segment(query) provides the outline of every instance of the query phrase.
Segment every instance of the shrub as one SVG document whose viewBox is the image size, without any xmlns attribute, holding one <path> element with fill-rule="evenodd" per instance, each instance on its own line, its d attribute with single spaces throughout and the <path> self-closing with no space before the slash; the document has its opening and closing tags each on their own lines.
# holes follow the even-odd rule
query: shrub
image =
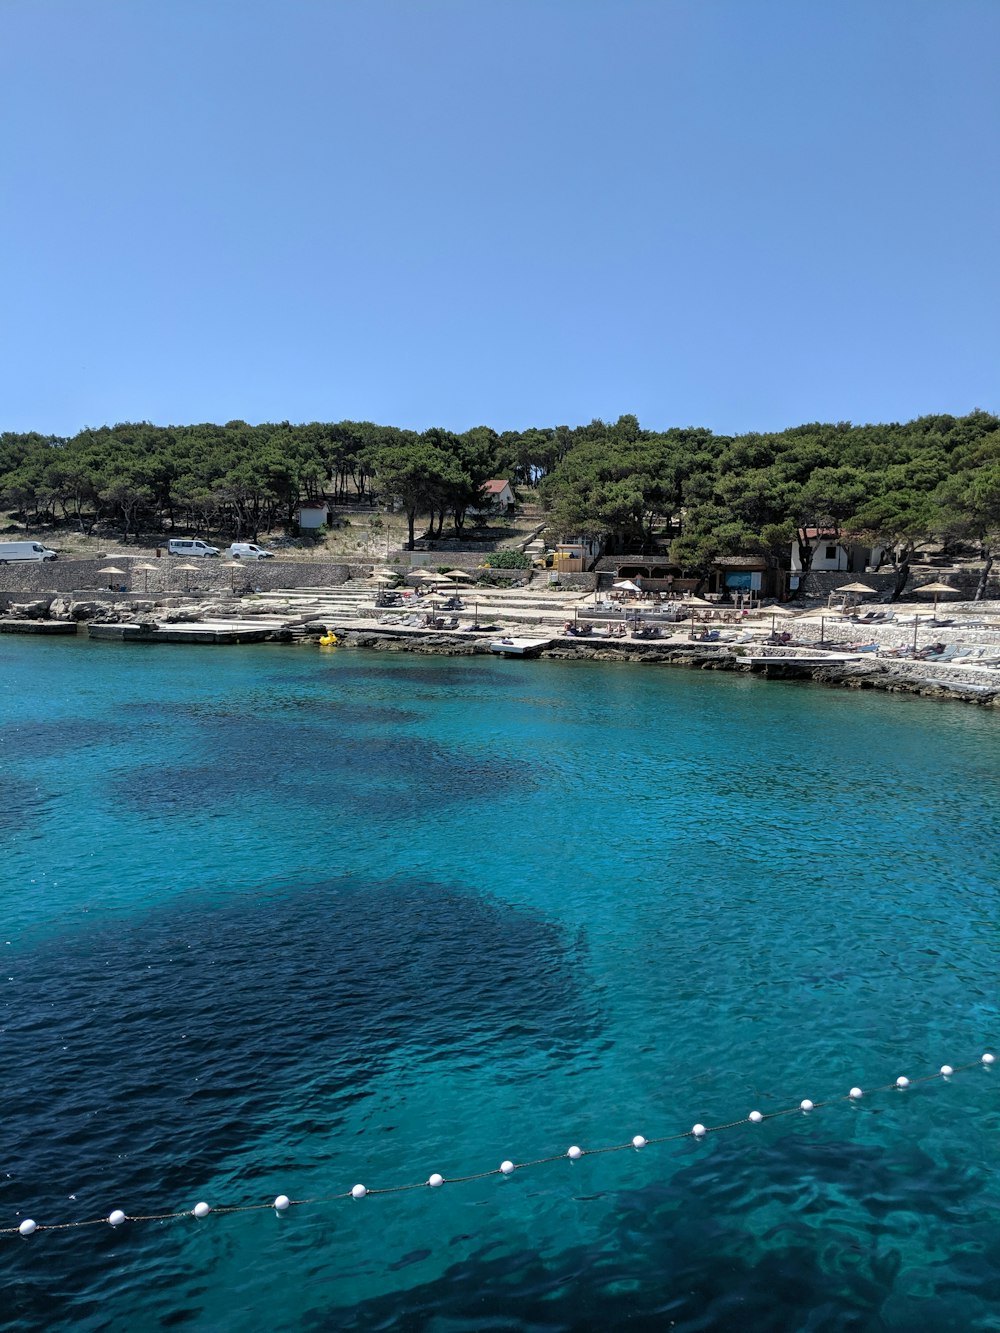
<svg viewBox="0 0 1000 1333">
<path fill-rule="evenodd" d="M 503 550 L 487 555 L 485 562 L 489 568 L 500 569 L 530 569 L 532 561 L 524 552 L 512 550 Z"/>
</svg>

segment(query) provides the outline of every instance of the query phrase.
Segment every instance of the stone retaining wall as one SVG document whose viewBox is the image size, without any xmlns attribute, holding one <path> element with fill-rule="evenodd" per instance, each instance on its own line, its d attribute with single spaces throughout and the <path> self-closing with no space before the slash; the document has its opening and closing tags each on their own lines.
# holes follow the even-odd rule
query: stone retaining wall
<svg viewBox="0 0 1000 1333">
<path fill-rule="evenodd" d="M 841 571 L 811 571 L 806 575 L 800 575 L 807 596 L 811 598 L 826 597 L 848 584 L 861 583 L 873 588 L 880 597 L 888 598 L 895 585 L 895 576 L 893 572 L 868 573 L 860 574 Z M 871 594 L 862 595 L 861 600 L 871 600 Z M 903 594 L 908 596 L 909 588 Z"/>
<path fill-rule="evenodd" d="M 44 562 L 22 562 L 0 565 L 0 592 L 26 598 L 56 593 L 108 591 L 110 583 L 143 594 L 148 580 L 148 594 L 160 597 L 171 591 L 224 592 L 235 588 L 266 591 L 297 587 L 328 587 L 343 584 L 352 576 L 352 565 L 337 561 L 266 560 L 246 562 L 236 569 L 224 568 L 225 561 L 214 558 L 191 561 L 198 569 L 188 572 L 178 570 L 177 566 L 188 562 L 176 557 L 149 558 L 145 556 L 127 557 L 117 555 L 99 560 L 60 560 Z M 102 575 L 98 571 L 110 565 L 126 571 L 121 577 Z M 131 567 L 144 562 L 156 566 L 147 574 Z M 372 562 L 355 567 L 358 577 L 371 571 Z"/>
</svg>

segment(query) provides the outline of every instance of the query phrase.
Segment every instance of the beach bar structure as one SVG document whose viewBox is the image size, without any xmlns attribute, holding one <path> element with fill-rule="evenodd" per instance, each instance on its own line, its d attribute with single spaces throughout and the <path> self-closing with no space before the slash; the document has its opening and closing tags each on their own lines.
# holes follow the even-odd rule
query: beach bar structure
<svg viewBox="0 0 1000 1333">
<path fill-rule="evenodd" d="M 756 600 L 778 596 L 777 571 L 770 566 L 766 558 L 758 555 L 721 556 L 713 563 L 707 587 L 708 593 L 726 596 L 750 598 Z"/>
</svg>

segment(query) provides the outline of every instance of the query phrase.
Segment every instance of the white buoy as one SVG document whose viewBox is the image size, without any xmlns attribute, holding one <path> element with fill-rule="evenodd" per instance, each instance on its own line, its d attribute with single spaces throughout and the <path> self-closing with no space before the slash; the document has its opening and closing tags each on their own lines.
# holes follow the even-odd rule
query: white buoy
<svg viewBox="0 0 1000 1333">
<path fill-rule="evenodd" d="M 287 1210 L 290 1205 L 290 1200 L 288 1196 L 281 1194 L 274 1199 L 274 1207 L 279 1213 Z"/>
<path fill-rule="evenodd" d="M 37 1229 L 37 1225 L 35 1221 L 30 1219 L 26 1219 L 19 1225 L 18 1230 L 22 1236 L 28 1236 L 34 1233 Z"/>
<path fill-rule="evenodd" d="M 749 1121 L 756 1124 L 762 1122 L 763 1118 L 763 1114 L 756 1109 L 749 1114 Z"/>
<path fill-rule="evenodd" d="M 853 1099 L 860 1099 L 863 1095 L 862 1088 L 854 1086 L 850 1090 L 849 1096 Z"/>
<path fill-rule="evenodd" d="M 706 1135 L 706 1127 L 700 1123 L 696 1123 L 692 1128 L 691 1132 L 694 1136 L 699 1137 Z"/>
<path fill-rule="evenodd" d="M 442 1175 L 438 1173 L 433 1173 L 429 1178 L 427 1183 L 431 1187 L 439 1187 L 443 1185 L 444 1179 Z"/>
<path fill-rule="evenodd" d="M 946 1064 L 941 1066 L 940 1071 L 941 1075 L 946 1077 L 953 1074 L 954 1070 L 952 1066 Z"/>
<path fill-rule="evenodd" d="M 804 1111 L 811 1111 L 814 1107 L 814 1103 L 808 1099 L 803 1099 L 800 1104 L 800 1108 Z"/>
<path fill-rule="evenodd" d="M 124 1223 L 126 1219 L 125 1213 L 121 1210 L 116 1209 L 111 1212 L 107 1219 L 110 1225 L 116 1227 Z"/>
<path fill-rule="evenodd" d="M 570 1159 L 575 1160 L 579 1159 L 582 1155 L 582 1150 L 579 1146 L 573 1145 L 567 1151 L 567 1155 Z"/>
<path fill-rule="evenodd" d="M 982 1057 L 982 1063 L 988 1065 L 992 1065 L 995 1061 L 995 1056 L 990 1053 L 984 1053 Z"/>
<path fill-rule="evenodd" d="M 364 1185 L 359 1183 L 354 1186 L 351 1191 L 352 1197 L 357 1200 L 365 1198 L 367 1194 L 367 1189 Z"/>
<path fill-rule="evenodd" d="M 632 1140 L 632 1144 L 637 1150 L 647 1145 L 647 1139 L 642 1135 L 635 1135 Z"/>
<path fill-rule="evenodd" d="M 904 1089 L 909 1086 L 910 1080 L 905 1076 L 899 1076 L 896 1080 L 896 1086 L 900 1089 Z"/>
<path fill-rule="evenodd" d="M 197 1204 L 192 1211 L 194 1216 L 197 1218 L 205 1218 L 211 1211 L 210 1207 L 206 1202 L 202 1201 Z"/>
<path fill-rule="evenodd" d="M 499 1169 L 502 1174 L 507 1175 L 511 1174 L 514 1171 L 515 1167 L 513 1162 L 509 1160 L 504 1160 L 500 1165 Z"/>
</svg>

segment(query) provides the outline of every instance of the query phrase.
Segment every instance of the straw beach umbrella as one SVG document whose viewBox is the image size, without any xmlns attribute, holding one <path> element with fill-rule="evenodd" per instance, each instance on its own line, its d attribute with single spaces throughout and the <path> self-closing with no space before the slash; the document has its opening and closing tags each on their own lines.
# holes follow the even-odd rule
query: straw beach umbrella
<svg viewBox="0 0 1000 1333">
<path fill-rule="evenodd" d="M 143 563 L 133 567 L 133 572 L 140 571 L 144 572 L 144 589 L 143 587 L 144 596 L 148 591 L 148 572 L 155 572 L 157 567 L 149 563 Z"/>
<path fill-rule="evenodd" d="M 446 573 L 444 577 L 451 581 L 455 581 L 474 582 L 474 576 L 462 570 L 451 570 Z"/>
<path fill-rule="evenodd" d="M 97 571 L 100 575 L 105 576 L 117 576 L 121 577 L 126 572 L 117 567 L 110 566 Z M 115 585 L 109 581 L 109 589 L 113 590 Z"/>
<path fill-rule="evenodd" d="M 197 567 L 191 564 L 181 564 L 174 567 L 179 571 L 184 571 L 186 576 L 185 581 L 185 591 L 189 590 L 190 582 L 189 574 L 192 572 L 197 572 Z"/>
<path fill-rule="evenodd" d="M 934 594 L 934 617 L 936 620 L 937 615 L 939 598 L 941 594 L 959 592 L 960 590 L 941 581 L 919 586 L 914 591 L 919 594 L 926 593 Z"/>
<path fill-rule="evenodd" d="M 225 563 L 220 567 L 226 568 L 231 570 L 231 590 L 235 596 L 235 570 L 244 568 L 242 562 L 237 560 L 233 560 Z M 194 568 L 190 566 L 185 568 Z"/>
<path fill-rule="evenodd" d="M 754 610 L 753 615 L 764 616 L 770 615 L 772 620 L 772 625 L 771 632 L 773 637 L 776 629 L 776 618 L 791 616 L 795 614 L 793 610 L 782 605 L 776 603 L 770 607 L 759 607 Z"/>
<path fill-rule="evenodd" d="M 877 590 L 867 585 L 860 582 L 855 582 L 849 584 L 840 586 L 834 595 L 844 594 L 844 601 L 843 606 L 846 611 L 849 598 L 852 594 L 860 596 L 870 594 L 874 594 Z"/>
</svg>

